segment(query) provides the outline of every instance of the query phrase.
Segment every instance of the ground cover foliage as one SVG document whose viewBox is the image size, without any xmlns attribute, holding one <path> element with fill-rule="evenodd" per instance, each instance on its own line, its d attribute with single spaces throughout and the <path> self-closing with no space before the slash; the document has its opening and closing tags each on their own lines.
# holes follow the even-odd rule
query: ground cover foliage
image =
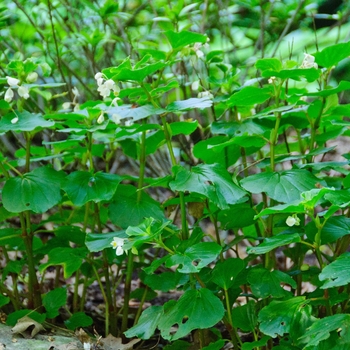
<svg viewBox="0 0 350 350">
<path fill-rule="evenodd" d="M 65 327 L 72 331 L 83 327 L 92 337 L 84 337 L 85 348 L 104 348 L 98 335 L 122 337 L 124 344 L 135 338 L 144 340 L 135 346 L 171 349 L 348 349 L 349 338 L 349 226 L 350 179 L 347 143 L 350 110 L 349 97 L 350 33 L 348 19 L 350 9 L 347 2 L 301 1 L 111 1 L 39 1 L 5 0 L 0 10 L 0 94 L 1 172 L 0 241 L 1 257 L 0 306 L 10 326 L 29 318 L 37 325 Z M 98 307 L 92 308 L 96 289 L 102 295 Z"/>
</svg>

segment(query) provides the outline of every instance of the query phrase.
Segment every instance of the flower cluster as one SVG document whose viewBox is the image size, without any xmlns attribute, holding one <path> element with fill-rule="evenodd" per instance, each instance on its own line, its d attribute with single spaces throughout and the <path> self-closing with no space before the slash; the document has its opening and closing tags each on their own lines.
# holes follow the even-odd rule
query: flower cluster
<svg viewBox="0 0 350 350">
<path fill-rule="evenodd" d="M 309 54 L 305 53 L 304 54 L 304 59 L 300 67 L 301 68 L 307 69 L 310 68 L 316 68 L 317 70 L 318 66 L 316 62 L 315 64 L 315 57 Z"/>
<path fill-rule="evenodd" d="M 293 216 L 288 216 L 287 221 L 286 219 L 286 224 L 290 227 L 295 226 L 299 226 L 300 224 L 300 220 L 297 216 L 296 214 L 291 215 Z"/>
<path fill-rule="evenodd" d="M 104 79 L 107 77 L 104 77 L 103 73 L 99 72 L 95 74 L 95 78 L 98 86 L 98 90 L 100 94 L 103 98 L 109 97 L 112 90 L 116 96 L 120 91 L 120 89 L 115 83 L 112 79 Z"/>
<path fill-rule="evenodd" d="M 19 96 L 25 98 L 23 99 L 28 99 L 29 97 L 29 90 L 27 86 L 20 86 L 20 80 L 18 79 L 7 76 L 6 78 L 8 83 L 9 87 L 6 92 L 4 97 L 5 101 L 9 103 L 13 100 L 14 94 L 13 89 L 16 88 L 18 89 L 18 94 Z"/>
</svg>

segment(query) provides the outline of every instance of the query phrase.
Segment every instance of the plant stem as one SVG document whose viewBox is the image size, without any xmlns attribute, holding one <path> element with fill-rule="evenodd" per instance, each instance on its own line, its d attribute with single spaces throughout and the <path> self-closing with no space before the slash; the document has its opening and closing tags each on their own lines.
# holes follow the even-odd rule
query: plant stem
<svg viewBox="0 0 350 350">
<path fill-rule="evenodd" d="M 128 323 L 129 303 L 130 299 L 131 287 L 133 268 L 133 255 L 130 250 L 128 253 L 128 258 L 126 276 L 124 291 L 124 303 L 122 320 L 122 324 L 121 329 L 122 333 L 126 331 L 128 327 Z"/>
<path fill-rule="evenodd" d="M 238 349 L 239 345 L 237 344 L 242 344 L 237 332 L 236 328 L 233 325 L 232 318 L 231 307 L 228 293 L 227 289 L 224 289 L 226 305 L 228 320 L 231 327 L 230 333 L 233 344 L 235 349 Z"/>
<path fill-rule="evenodd" d="M 106 312 L 105 320 L 106 318 L 105 325 L 105 337 L 106 335 L 106 338 L 109 333 L 109 306 L 108 299 L 107 297 L 101 281 L 100 276 L 94 264 L 92 264 L 92 267 L 93 269 L 98 283 L 102 294 L 105 301 L 105 314 Z"/>
<path fill-rule="evenodd" d="M 30 220 L 30 216 L 29 211 L 24 211 L 26 212 L 20 213 L 20 219 L 22 232 L 22 236 L 24 240 L 28 264 L 28 308 L 33 308 L 37 309 L 42 305 L 41 296 L 40 286 L 37 278 L 34 259 L 33 252 L 33 234 L 31 230 Z"/>
</svg>

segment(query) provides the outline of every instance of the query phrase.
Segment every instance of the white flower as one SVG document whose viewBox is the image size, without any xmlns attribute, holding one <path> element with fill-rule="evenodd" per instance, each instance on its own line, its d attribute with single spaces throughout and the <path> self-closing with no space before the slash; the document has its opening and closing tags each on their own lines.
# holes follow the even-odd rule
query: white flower
<svg viewBox="0 0 350 350">
<path fill-rule="evenodd" d="M 195 43 L 193 47 L 194 50 L 198 58 L 202 58 L 204 55 L 204 53 L 199 49 L 202 47 L 202 43 Z"/>
<path fill-rule="evenodd" d="M 134 123 L 133 119 L 128 119 L 130 120 L 125 121 L 125 126 L 132 126 Z"/>
<path fill-rule="evenodd" d="M 24 98 L 27 99 L 29 98 L 29 91 L 28 87 L 24 86 L 20 86 L 19 88 L 18 86 L 18 92 L 19 96 Z"/>
<path fill-rule="evenodd" d="M 115 83 L 112 79 L 108 79 L 104 84 L 107 88 L 111 90 L 114 89 Z"/>
<path fill-rule="evenodd" d="M 198 58 L 202 58 L 204 55 L 204 54 L 201 50 L 197 50 L 196 53 L 196 54 Z"/>
<path fill-rule="evenodd" d="M 16 117 L 12 119 L 11 122 L 12 124 L 16 124 L 18 121 L 18 117 Z"/>
<path fill-rule="evenodd" d="M 269 85 L 270 84 L 273 84 L 275 82 L 276 78 L 275 76 L 271 76 L 268 80 Z"/>
<path fill-rule="evenodd" d="M 193 91 L 197 91 L 199 87 L 199 81 L 194 81 L 191 86 L 191 88 Z"/>
<path fill-rule="evenodd" d="M 95 74 L 94 78 L 97 80 L 103 78 L 103 74 L 100 72 L 99 72 Z"/>
<path fill-rule="evenodd" d="M 91 348 L 91 344 L 89 343 L 84 343 L 86 342 L 83 343 L 84 349 L 85 350 L 90 350 Z"/>
<path fill-rule="evenodd" d="M 116 248 L 116 255 L 119 256 L 123 254 L 124 253 L 123 244 L 124 246 L 124 241 L 125 239 L 117 237 L 114 237 L 112 242 L 111 243 L 112 246 L 115 250 Z"/>
<path fill-rule="evenodd" d="M 104 121 L 104 117 L 103 113 L 101 113 L 97 120 L 98 125 L 99 124 L 102 124 Z"/>
<path fill-rule="evenodd" d="M 315 57 L 309 54 L 305 53 L 304 54 L 304 59 L 300 67 L 301 68 L 306 68 L 304 69 L 312 68 L 316 68 L 317 70 L 318 66 L 316 62 L 315 64 Z"/>
<path fill-rule="evenodd" d="M 199 93 L 198 94 L 198 98 L 202 98 L 207 97 L 211 99 L 215 98 L 214 97 L 209 91 L 204 91 Z"/>
<path fill-rule="evenodd" d="M 17 87 L 20 81 L 19 79 L 14 78 L 7 76 L 6 79 L 7 77 L 7 82 L 10 87 Z"/>
<path fill-rule="evenodd" d="M 76 103 L 74 107 L 73 111 L 75 111 L 75 112 L 80 110 L 80 106 L 79 103 Z"/>
<path fill-rule="evenodd" d="M 290 227 L 295 226 L 293 225 L 298 226 L 300 225 L 300 220 L 297 216 L 296 214 L 291 215 L 293 216 L 288 216 L 287 221 L 286 219 L 286 224 Z"/>
<path fill-rule="evenodd" d="M 71 103 L 72 102 L 64 102 L 62 105 L 63 109 L 70 109 Z"/>
<path fill-rule="evenodd" d="M 99 86 L 98 89 L 97 89 L 102 97 L 105 98 L 110 96 L 110 93 L 111 91 L 106 84 L 103 84 Z"/>
<path fill-rule="evenodd" d="M 10 88 L 8 88 L 6 92 L 4 97 L 5 101 L 9 103 L 10 102 L 11 102 L 14 96 L 14 93 L 12 89 Z"/>
<path fill-rule="evenodd" d="M 76 98 L 80 96 L 80 94 L 77 88 L 75 86 L 72 90 L 72 92 L 74 96 L 74 98 Z"/>
<path fill-rule="evenodd" d="M 36 82 L 38 78 L 38 74 L 36 72 L 33 72 L 29 73 L 26 79 L 26 80 L 28 83 L 32 83 Z"/>
</svg>

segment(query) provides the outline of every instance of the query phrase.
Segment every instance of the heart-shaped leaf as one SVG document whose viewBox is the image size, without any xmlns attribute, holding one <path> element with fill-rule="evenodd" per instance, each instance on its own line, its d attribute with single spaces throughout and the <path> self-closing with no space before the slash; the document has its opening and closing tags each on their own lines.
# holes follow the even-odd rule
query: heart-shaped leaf
<svg viewBox="0 0 350 350">
<path fill-rule="evenodd" d="M 305 191 L 312 190 L 319 181 L 319 180 L 309 172 L 305 170 L 293 170 L 278 172 L 265 172 L 256 174 L 243 179 L 240 184 L 248 191 L 255 193 L 265 192 L 270 197 L 279 202 L 289 203 L 301 199 L 300 194 Z"/>
<path fill-rule="evenodd" d="M 24 174 L 23 177 L 16 177 L 8 179 L 6 182 L 2 193 L 3 203 L 6 210 L 16 213 L 31 210 L 37 213 L 43 213 L 58 203 L 61 199 L 61 195 L 60 191 L 61 187 L 61 182 L 64 177 L 64 173 L 55 171 L 51 168 L 45 167 L 35 168 L 32 172 Z"/>
<path fill-rule="evenodd" d="M 319 275 L 319 279 L 324 282 L 323 286 L 320 288 L 325 289 L 347 285 L 350 281 L 350 253 L 346 252 L 338 257 L 335 261 L 325 267 Z"/>
<path fill-rule="evenodd" d="M 305 300 L 305 297 L 295 297 L 288 300 L 282 301 L 278 301 L 274 300 L 267 306 L 262 309 L 259 314 L 260 330 L 265 334 L 270 336 L 274 338 L 278 335 L 282 336 L 286 333 L 290 332 L 293 321 L 301 312 L 305 312 L 304 308 L 310 308 L 310 306 L 306 305 L 309 301 Z"/>
<path fill-rule="evenodd" d="M 194 329 L 203 329 L 212 327 L 222 319 L 225 311 L 222 303 L 219 298 L 214 295 L 211 291 L 205 288 L 202 288 L 198 290 L 187 290 L 178 301 L 170 301 L 164 305 L 164 311 L 160 318 L 158 325 L 163 337 L 168 340 L 175 340 L 185 336 Z M 179 325 L 177 331 L 171 335 L 170 330 L 175 324 Z"/>
<path fill-rule="evenodd" d="M 90 201 L 98 202 L 111 199 L 116 191 L 118 185 L 122 178 L 117 175 L 99 172 L 95 174 L 91 174 L 90 172 L 76 171 L 68 175 L 62 187 L 66 192 L 70 200 L 72 201 L 74 205 L 81 206 Z"/>
<path fill-rule="evenodd" d="M 32 131 L 36 129 L 40 130 L 43 128 L 49 128 L 55 125 L 55 122 L 48 120 L 44 119 L 41 114 L 33 114 L 26 111 L 20 112 L 17 111 L 16 113 L 11 113 L 3 117 L 0 122 L 0 133 L 4 133 L 8 131 L 14 131 L 18 132 L 25 131 Z M 15 118 L 19 119 L 14 123 Z"/>
<path fill-rule="evenodd" d="M 202 242 L 194 245 L 186 249 L 184 253 L 177 253 L 169 258 L 166 262 L 166 266 L 170 267 L 178 264 L 182 266 L 178 268 L 178 272 L 185 273 L 195 273 L 199 272 L 202 268 L 206 266 L 215 260 L 221 251 L 221 247 L 217 244 L 213 242 Z"/>
<path fill-rule="evenodd" d="M 221 209 L 228 209 L 230 204 L 237 204 L 246 194 L 246 192 L 235 184 L 232 180 L 230 175 L 225 168 L 218 164 L 202 164 L 197 166 L 192 167 L 191 171 L 179 166 L 174 167 L 175 176 L 175 180 L 169 183 L 171 189 L 177 191 L 187 191 L 202 194 L 212 201 L 216 205 Z"/>
</svg>

